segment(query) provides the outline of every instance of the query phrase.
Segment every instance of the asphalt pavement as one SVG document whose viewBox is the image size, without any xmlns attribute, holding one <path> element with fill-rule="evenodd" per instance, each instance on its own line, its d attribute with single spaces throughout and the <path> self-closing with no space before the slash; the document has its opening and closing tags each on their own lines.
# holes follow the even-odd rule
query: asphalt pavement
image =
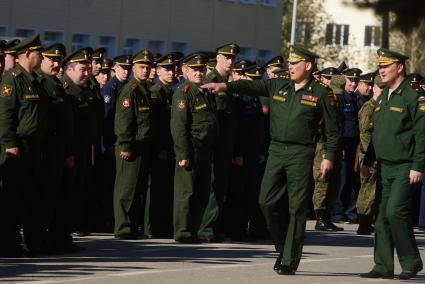
<svg viewBox="0 0 425 284">
<path fill-rule="evenodd" d="M 342 224 L 346 231 L 333 233 L 313 231 L 314 221 L 308 221 L 303 257 L 296 276 L 282 276 L 275 273 L 272 269 L 276 256 L 270 241 L 242 243 L 230 242 L 215 244 L 183 245 L 167 239 L 154 239 L 129 241 L 117 240 L 110 234 L 95 234 L 75 240 L 87 250 L 81 253 L 50 257 L 15 259 L 0 259 L 0 283 L 98 283 L 102 284 L 117 283 L 179 283 L 214 284 L 225 283 L 234 284 L 241 283 L 245 284 L 298 283 L 320 284 L 353 283 L 390 283 L 401 282 L 397 280 L 367 279 L 359 278 L 358 274 L 369 271 L 373 265 L 373 236 L 358 236 L 355 231 L 358 225 Z M 423 260 L 425 257 L 425 232 L 416 231 L 416 237 Z M 425 283 L 425 273 L 407 282 L 416 283 Z M 396 275 L 401 271 L 396 259 Z"/>
</svg>

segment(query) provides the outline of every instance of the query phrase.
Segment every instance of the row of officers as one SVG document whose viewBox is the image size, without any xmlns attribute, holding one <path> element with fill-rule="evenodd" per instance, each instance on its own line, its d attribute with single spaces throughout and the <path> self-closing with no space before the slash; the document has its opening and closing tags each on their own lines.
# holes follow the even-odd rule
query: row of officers
<svg viewBox="0 0 425 284">
<path fill-rule="evenodd" d="M 184 57 L 181 53 L 171 53 L 156 59 L 149 51 L 143 50 L 132 56 L 119 56 L 111 63 L 104 59 L 104 49 L 83 48 L 67 55 L 63 45 L 57 43 L 43 49 L 38 35 L 22 41 L 3 43 L 3 57 L 13 56 L 16 65 L 3 74 L 0 89 L 0 125 L 1 163 L 0 220 L 5 229 L 0 241 L 1 254 L 5 256 L 75 252 L 83 249 L 73 243 L 70 233 L 75 230 L 81 237 L 89 232 L 88 223 L 91 216 L 104 218 L 114 224 L 115 237 L 121 239 L 138 239 L 141 233 L 161 237 L 171 237 L 180 243 L 223 242 L 225 233 L 235 239 L 244 239 L 248 233 L 264 234 L 266 224 L 279 255 L 274 268 L 280 274 L 293 274 L 299 265 L 308 206 L 305 202 L 312 196 L 317 219 L 316 230 L 342 230 L 330 221 L 332 210 L 339 208 L 342 218 L 353 220 L 350 210 L 357 199 L 359 234 L 371 234 L 380 158 L 386 155 L 373 148 L 371 141 L 374 130 L 373 114 L 380 111 L 380 94 L 385 88 L 384 72 L 363 74 L 360 69 L 343 66 L 318 71 L 315 62 L 319 56 L 297 45 L 291 48 L 286 69 L 280 56 L 273 58 L 266 65 L 270 80 L 261 80 L 266 70 L 246 60 L 234 61 L 240 50 L 239 46 L 233 43 L 220 46 L 215 53 L 197 52 Z M 423 157 L 411 149 L 411 142 L 422 143 L 421 135 L 415 136 L 388 159 L 410 161 L 413 154 L 418 154 L 413 171 L 423 173 Z M 379 66 L 391 65 L 408 59 L 401 54 L 380 49 Z M 409 112 L 402 122 L 409 124 L 408 118 L 418 116 L 410 128 L 423 121 L 421 112 L 425 112 L 421 95 L 413 107 L 417 114 Z M 405 83 L 413 97 L 422 92 L 414 74 Z M 389 111 L 407 113 L 403 107 L 390 106 Z M 414 258 L 408 265 L 419 271 L 419 262 Z M 420 176 L 411 176 L 411 184 L 420 182 Z M 355 179 L 361 167 L 363 174 L 361 182 Z M 399 88 L 390 92 L 400 94 L 405 90 Z M 400 132 L 408 139 L 411 131 Z M 108 217 L 113 199 L 113 216 Z M 152 68 L 159 77 L 153 81 Z M 262 174 L 262 166 L 267 157 L 267 165 Z M 108 81 L 112 65 L 114 75 Z M 314 179 L 314 193 L 309 190 Z"/>
</svg>

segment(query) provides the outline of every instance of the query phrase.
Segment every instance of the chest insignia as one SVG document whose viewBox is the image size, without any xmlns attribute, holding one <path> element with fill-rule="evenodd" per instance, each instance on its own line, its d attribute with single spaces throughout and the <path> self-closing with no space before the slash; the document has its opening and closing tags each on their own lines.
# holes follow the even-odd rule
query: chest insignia
<svg viewBox="0 0 425 284">
<path fill-rule="evenodd" d="M 195 106 L 195 110 L 201 110 L 206 108 L 208 106 L 205 104 L 206 103 Z"/>
<path fill-rule="evenodd" d="M 273 97 L 272 95 L 272 99 L 280 102 L 285 102 L 288 100 L 284 97 L 278 96 L 274 95 Z"/>
<path fill-rule="evenodd" d="M 403 112 L 403 108 L 395 107 L 390 107 L 389 110 L 393 112 L 397 112 L 402 113 Z"/>
</svg>

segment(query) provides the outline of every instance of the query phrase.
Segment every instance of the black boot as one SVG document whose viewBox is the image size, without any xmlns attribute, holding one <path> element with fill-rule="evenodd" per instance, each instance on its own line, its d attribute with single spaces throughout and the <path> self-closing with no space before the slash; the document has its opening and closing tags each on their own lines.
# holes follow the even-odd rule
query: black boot
<svg viewBox="0 0 425 284">
<path fill-rule="evenodd" d="M 336 231 L 336 229 L 335 229 L 330 225 L 331 223 L 330 221 L 326 220 L 325 214 L 325 210 L 319 209 L 320 210 L 315 210 L 316 216 L 316 221 L 315 230 L 320 231 Z"/>
<path fill-rule="evenodd" d="M 331 220 L 331 211 L 333 211 L 328 209 L 326 210 L 325 211 L 324 220 L 326 224 L 328 224 L 329 227 L 333 229 L 333 231 L 344 231 L 344 228 L 336 226 Z"/>
<path fill-rule="evenodd" d="M 372 221 L 372 216 L 368 215 L 359 214 L 358 217 L 359 222 L 359 226 L 357 230 L 357 234 L 362 235 L 369 235 L 373 232 Z"/>
<path fill-rule="evenodd" d="M 278 257 L 276 259 L 273 269 L 275 271 L 277 271 L 281 269 L 282 263 L 283 253 L 279 253 Z"/>
</svg>

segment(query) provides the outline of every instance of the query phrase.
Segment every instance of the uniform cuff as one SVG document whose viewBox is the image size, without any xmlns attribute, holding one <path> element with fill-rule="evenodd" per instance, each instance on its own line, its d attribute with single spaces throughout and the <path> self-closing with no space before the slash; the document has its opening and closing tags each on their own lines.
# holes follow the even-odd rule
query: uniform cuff
<svg viewBox="0 0 425 284">
<path fill-rule="evenodd" d="M 324 159 L 332 161 L 334 161 L 336 157 L 335 153 L 331 151 L 326 151 Z"/>
<path fill-rule="evenodd" d="M 412 163 L 411 171 L 412 170 L 420 172 L 424 172 L 424 164 L 422 163 L 417 163 L 416 162 Z"/>
</svg>

